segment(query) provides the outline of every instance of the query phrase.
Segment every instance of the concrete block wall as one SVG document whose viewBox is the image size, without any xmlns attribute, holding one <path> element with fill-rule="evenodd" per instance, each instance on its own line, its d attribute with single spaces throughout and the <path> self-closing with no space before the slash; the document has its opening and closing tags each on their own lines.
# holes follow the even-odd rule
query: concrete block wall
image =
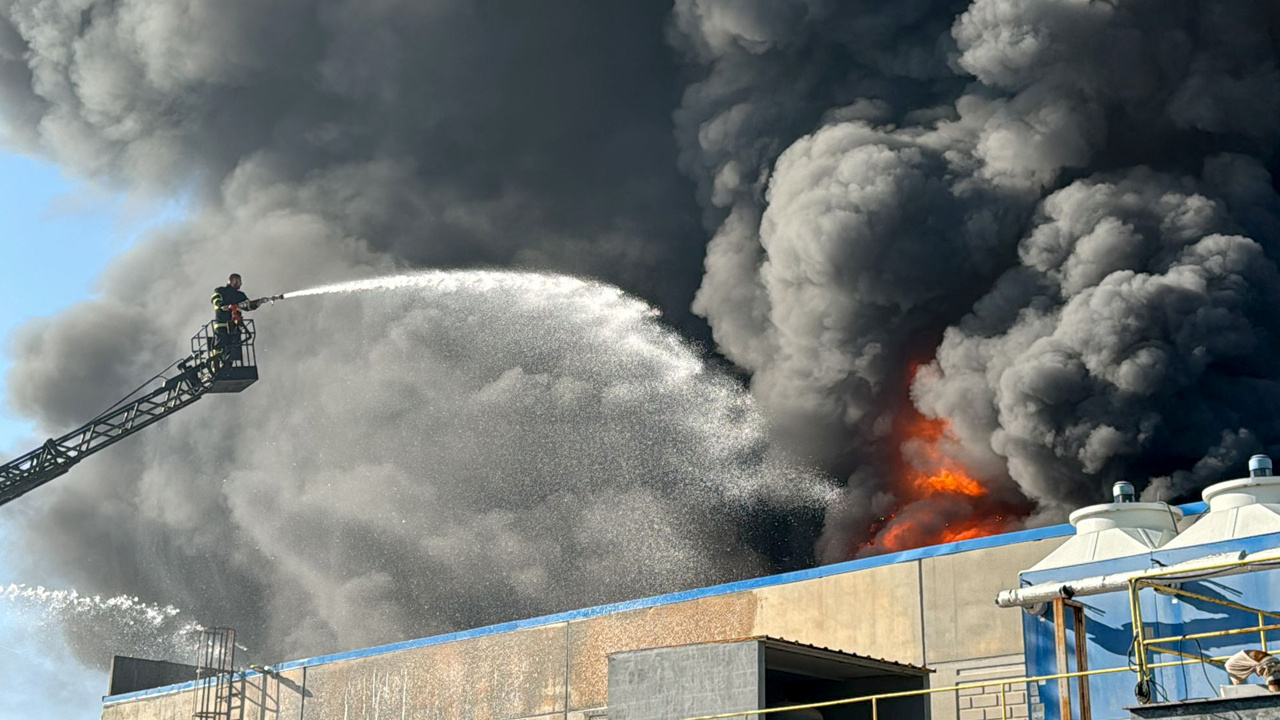
<svg viewBox="0 0 1280 720">
<path fill-rule="evenodd" d="M 609 720 L 677 720 L 704 715 L 760 708 L 764 700 L 763 649 L 758 643 L 740 642 L 633 651 L 614 655 L 609 661 Z"/>
<path fill-rule="evenodd" d="M 567 623 L 568 708 L 575 709 L 607 706 L 608 696 L 608 659 L 613 653 L 650 648 L 688 645 L 754 636 L 758 613 L 758 600 L 751 592 L 743 592 L 709 597 L 698 600 L 600 616 Z"/>
<path fill-rule="evenodd" d="M 937 666 L 931 685 L 937 687 L 1019 678 L 1025 676 L 1024 658 L 1020 655 L 1009 655 L 999 657 L 971 659 Z M 986 720 L 990 717 L 1000 718 L 1000 685 L 964 690 L 953 693 L 935 694 L 932 699 L 931 720 Z M 1029 703 L 1032 694 L 1038 694 L 1038 689 L 1019 685 L 1006 685 L 1006 701 L 1009 708 L 1008 718 L 1026 719 L 1031 715 Z"/>
<path fill-rule="evenodd" d="M 602 609 L 532 620 L 508 631 L 487 630 L 407 643 L 405 648 L 311 663 L 285 663 L 279 677 L 250 676 L 245 680 L 246 716 L 261 720 L 337 720 L 350 717 L 497 720 L 589 720 L 608 704 L 608 658 L 617 652 L 765 636 L 938 669 L 930 686 L 952 685 L 967 672 L 994 671 L 1021 677 L 1022 635 L 1020 611 L 996 609 L 992 599 L 999 590 L 1016 585 L 1018 573 L 1051 552 L 1067 534 L 1041 531 L 1019 535 L 1014 542 L 1000 538 L 962 543 L 945 552 L 933 550 L 862 561 Z M 191 716 L 191 693 L 173 692 L 112 702 L 104 706 L 103 720 L 185 720 Z M 933 720 L 971 720 L 959 701 L 944 702 L 933 698 Z"/>
<path fill-rule="evenodd" d="M 608 659 L 613 653 L 644 648 L 694 644 L 750 636 L 757 604 L 751 593 L 743 592 L 492 634 L 363 657 L 283 669 L 279 675 L 264 677 L 253 672 L 237 685 L 244 690 L 245 718 L 260 720 L 376 720 L 380 718 L 427 720 L 591 720 L 608 702 Z M 102 720 L 190 720 L 193 692 L 184 691 L 105 705 Z"/>
<path fill-rule="evenodd" d="M 998 590 L 1017 586 L 1017 571 L 1030 567 L 1058 546 L 1062 540 L 1045 540 L 926 559 L 920 562 L 923 615 L 926 619 L 923 653 L 926 665 L 936 671 L 931 680 L 931 687 L 944 687 L 965 683 L 1026 676 L 1026 668 L 1023 652 L 1022 611 L 997 609 L 993 602 Z M 974 720 L 979 713 L 960 714 L 962 710 L 982 709 L 985 717 L 987 705 L 972 706 L 972 702 L 989 703 L 989 699 L 973 700 L 967 708 L 954 693 L 936 694 L 931 702 L 932 720 Z M 1031 707 L 1024 701 L 1023 714 L 1009 717 L 1031 717 Z"/>
<path fill-rule="evenodd" d="M 1023 719 L 1029 717 L 1028 692 L 1038 692 L 1033 685 L 1030 689 L 1026 683 L 1008 685 L 993 685 L 957 691 L 955 700 L 956 710 L 959 720 L 990 720 L 1001 717 Z M 983 664 L 958 670 L 957 683 L 983 683 L 1001 679 L 1022 677 L 1024 666 L 1021 658 L 1010 658 L 999 664 Z"/>
</svg>

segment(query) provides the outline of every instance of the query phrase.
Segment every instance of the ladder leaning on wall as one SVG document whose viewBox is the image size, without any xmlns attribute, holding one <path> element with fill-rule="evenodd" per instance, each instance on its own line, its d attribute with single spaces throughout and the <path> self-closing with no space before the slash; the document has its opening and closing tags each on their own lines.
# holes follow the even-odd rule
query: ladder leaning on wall
<svg viewBox="0 0 1280 720">
<path fill-rule="evenodd" d="M 235 631 L 231 628 L 219 627 L 201 630 L 196 666 L 196 690 L 194 697 L 193 720 L 232 720 L 243 714 L 243 698 L 235 692 L 234 681 Z"/>
</svg>

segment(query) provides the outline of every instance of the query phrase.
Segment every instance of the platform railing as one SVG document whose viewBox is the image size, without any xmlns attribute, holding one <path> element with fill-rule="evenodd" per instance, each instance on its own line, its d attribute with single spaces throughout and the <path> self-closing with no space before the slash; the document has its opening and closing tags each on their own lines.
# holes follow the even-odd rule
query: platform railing
<svg viewBox="0 0 1280 720">
<path fill-rule="evenodd" d="M 236 329 L 235 340 L 222 347 L 218 347 L 218 335 L 215 330 L 215 322 L 211 321 L 203 326 L 191 339 L 191 356 L 195 363 L 206 362 L 228 350 L 238 350 L 233 359 L 226 361 L 228 365 L 236 367 L 247 367 L 256 366 L 255 327 L 252 319 L 244 318 Z"/>
<path fill-rule="evenodd" d="M 966 683 L 943 687 L 885 693 L 761 709 L 754 709 L 688 717 L 680 720 L 729 720 L 737 718 L 767 718 L 772 714 L 862 704 L 869 704 L 872 720 L 880 720 L 883 703 L 896 699 L 942 695 L 976 689 L 998 688 L 999 700 L 995 708 L 1003 720 L 1025 717 L 1014 713 L 1015 706 L 1021 707 L 1024 702 L 1010 703 L 1009 695 L 1020 692 L 1009 688 L 1055 681 L 1064 689 L 1073 678 L 1084 688 L 1091 677 L 1127 673 L 1135 674 L 1135 685 L 1153 682 L 1153 670 L 1199 664 L 1210 664 L 1221 667 L 1230 656 L 1197 655 L 1166 647 L 1169 643 L 1257 634 L 1265 652 L 1267 645 L 1267 633 L 1280 630 L 1280 622 L 1267 623 L 1268 619 L 1280 621 L 1280 613 L 1205 595 L 1185 589 L 1182 585 L 1212 578 L 1255 566 L 1260 570 L 1280 569 L 1275 559 L 1246 559 L 1195 568 L 1194 574 L 1184 570 L 1149 574 L 1129 582 L 1130 611 L 1134 629 L 1135 664 L 1127 667 L 1082 670 L 1044 675 Z M 1208 632 L 1149 638 L 1143 625 L 1139 592 L 1143 589 L 1207 602 L 1250 614 L 1257 618 L 1257 624 Z M 1092 712 L 1087 702 L 1073 714 L 1066 700 L 1067 693 L 1060 691 L 1062 719 L 1090 720 Z M 1065 624 L 1062 620 L 1062 609 L 1056 608 L 1059 644 L 1065 648 Z M 1152 662 L 1153 654 L 1176 655 L 1180 660 Z"/>
<path fill-rule="evenodd" d="M 1144 683 L 1150 684 L 1154 679 L 1150 670 L 1164 665 L 1150 662 L 1153 655 L 1163 654 L 1181 657 L 1190 662 L 1205 663 L 1221 666 L 1228 657 L 1212 657 L 1167 647 L 1170 643 L 1178 643 L 1257 634 L 1262 651 L 1268 652 L 1268 632 L 1280 631 L 1280 613 L 1255 607 L 1229 600 L 1187 590 L 1182 584 L 1211 579 L 1227 572 L 1255 566 L 1265 569 L 1277 567 L 1276 560 L 1267 558 L 1252 561 L 1246 558 L 1198 568 L 1192 573 L 1182 570 L 1151 573 L 1129 581 L 1128 595 L 1134 631 L 1134 643 L 1139 688 Z M 1160 594 L 1186 598 L 1215 605 L 1251 615 L 1256 618 L 1257 624 L 1220 630 L 1150 638 L 1142 619 L 1141 592 L 1144 588 Z"/>
<path fill-rule="evenodd" d="M 1050 681 L 1078 679 L 1106 675 L 1136 672 L 1132 667 L 1113 668 L 994 680 L 959 684 L 945 687 L 893 692 L 761 709 L 752 709 L 682 718 L 680 720 L 725 720 L 764 717 L 779 713 L 862 704 L 869 704 L 873 720 L 879 720 L 882 704 L 889 700 L 954 693 L 974 689 L 999 688 L 1000 700 L 996 708 L 1001 711 L 1000 717 L 1009 720 L 1014 719 L 1013 708 L 1025 703 L 1010 703 L 1009 694 L 1022 691 L 1009 690 L 1011 686 L 1037 684 Z M 1207 659 L 1198 657 L 1194 659 L 1153 663 L 1148 666 L 1153 669 L 1196 664 Z M 1228 656 L 1224 656 L 1213 660 L 1223 661 Z"/>
</svg>

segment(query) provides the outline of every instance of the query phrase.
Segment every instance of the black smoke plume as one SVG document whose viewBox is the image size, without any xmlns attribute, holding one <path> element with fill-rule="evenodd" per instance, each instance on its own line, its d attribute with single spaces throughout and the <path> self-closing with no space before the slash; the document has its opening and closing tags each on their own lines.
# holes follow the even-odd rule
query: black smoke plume
<svg viewBox="0 0 1280 720">
<path fill-rule="evenodd" d="M 1050 522 L 1121 477 L 1147 482 L 1146 494 L 1175 500 L 1233 472 L 1248 453 L 1280 442 L 1267 410 L 1277 391 L 1275 333 L 1280 6 L 1269 0 L 974 0 L 677 0 L 672 2 L 443 2 L 87 0 L 0 0 L 0 111 L 7 143 L 128 191 L 189 196 L 192 216 L 125 253 L 103 277 L 103 298 L 27 327 L 11 343 L 10 402 L 51 432 L 80 422 L 169 360 L 204 314 L 203 295 L 233 269 L 263 293 L 423 267 L 514 267 L 594 276 L 647 299 L 687 336 L 703 338 L 751 378 L 748 398 L 629 301 L 617 300 L 618 322 L 604 324 L 581 296 L 544 303 L 536 291 L 317 299 L 262 314 L 265 380 L 231 404 L 210 402 L 99 458 L 8 513 L 44 568 L 88 589 L 138 594 L 238 625 L 271 651 L 305 654 L 786 567 L 816 548 L 823 561 L 853 556 L 897 517 L 963 525 L 997 508 Z M 918 500 L 902 488 L 903 429 L 918 414 L 947 424 L 947 451 L 988 489 L 982 499 Z M 812 459 L 844 485 L 832 499 L 823 480 L 784 458 L 789 451 Z"/>
<path fill-rule="evenodd" d="M 681 49 L 702 74 L 687 90 L 676 121 L 683 165 L 699 180 L 699 196 L 713 230 L 695 310 L 707 318 L 720 352 L 751 372 L 753 393 L 829 470 L 846 479 L 846 497 L 829 511 L 820 549 L 827 561 L 859 552 L 875 529 L 916 512 L 897 472 L 904 449 L 898 431 L 916 413 L 946 421 L 953 458 L 990 489 L 982 501 L 956 498 L 942 517 L 960 527 L 1015 507 L 1038 522 L 1061 519 L 1070 508 L 1103 498 L 1111 480 L 1161 477 L 1146 492 L 1169 500 L 1239 469 L 1241 458 L 1280 439 L 1265 410 L 1277 387 L 1274 367 L 1277 126 L 1267 120 L 1280 112 L 1280 7 L 1268 2 L 1082 2 L 1062 0 L 977 0 L 971 3 L 755 2 L 688 0 L 675 6 Z"/>
</svg>

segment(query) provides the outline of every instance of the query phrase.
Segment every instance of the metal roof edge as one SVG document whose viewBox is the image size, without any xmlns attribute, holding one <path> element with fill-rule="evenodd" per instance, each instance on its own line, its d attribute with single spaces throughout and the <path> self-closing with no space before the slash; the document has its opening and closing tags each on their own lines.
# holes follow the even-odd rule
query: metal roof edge
<svg viewBox="0 0 1280 720">
<path fill-rule="evenodd" d="M 917 665 L 810 644 L 772 636 L 761 636 L 755 639 L 767 648 L 771 647 L 787 652 L 805 654 L 815 657 L 833 656 L 839 660 L 852 659 L 870 666 L 879 666 L 883 669 L 893 669 L 925 678 L 936 671 L 924 665 Z"/>
<path fill-rule="evenodd" d="M 942 544 L 727 583 L 563 612 L 393 643 L 290 661 L 275 665 L 274 672 L 280 673 L 305 667 L 365 658 L 509 632 L 571 622 L 624 612 L 650 608 L 827 577 L 913 561 L 1072 535 L 1075 530 L 1068 524 L 1059 524 Z M 187 690 L 195 687 L 195 680 L 186 683 L 102 698 L 104 706 Z M 250 678 L 259 675 L 257 671 L 243 671 L 243 677 Z"/>
</svg>

